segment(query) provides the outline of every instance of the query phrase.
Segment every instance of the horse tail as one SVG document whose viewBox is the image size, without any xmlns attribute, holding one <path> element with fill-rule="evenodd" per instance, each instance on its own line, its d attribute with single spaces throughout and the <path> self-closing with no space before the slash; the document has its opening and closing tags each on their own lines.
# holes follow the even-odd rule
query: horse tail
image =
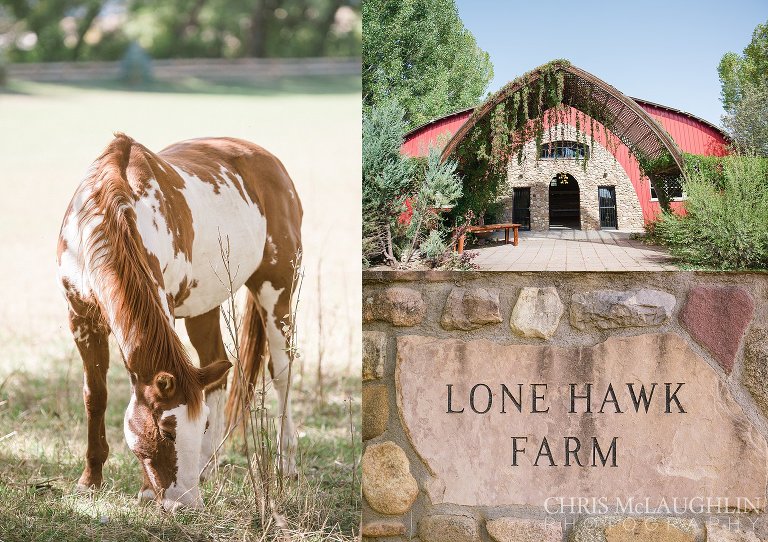
<svg viewBox="0 0 768 542">
<path fill-rule="evenodd" d="M 227 427 L 232 428 L 238 425 L 244 426 L 245 417 L 248 413 L 250 403 L 265 361 L 269 354 L 265 327 L 258 303 L 252 293 L 248 290 L 243 317 L 239 333 L 239 360 L 235 365 L 232 387 L 228 400 L 226 409 Z"/>
</svg>

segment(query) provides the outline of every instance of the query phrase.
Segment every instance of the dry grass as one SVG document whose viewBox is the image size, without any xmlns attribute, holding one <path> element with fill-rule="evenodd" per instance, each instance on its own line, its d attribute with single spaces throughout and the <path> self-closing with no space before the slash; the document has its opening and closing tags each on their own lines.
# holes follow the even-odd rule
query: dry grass
<svg viewBox="0 0 768 542">
<path fill-rule="evenodd" d="M 262 525 L 253 492 L 246 473 L 246 460 L 237 439 L 225 447 L 218 472 L 202 486 L 206 510 L 173 516 L 159 512 L 151 505 L 139 506 L 134 498 L 142 481 L 137 461 L 125 445 L 121 430 L 124 407 L 128 399 L 129 383 L 122 373 L 119 357 L 113 357 L 109 380 L 111 398 L 107 412 L 107 433 L 112 452 L 105 466 L 105 489 L 90 496 L 76 492 L 73 486 L 82 469 L 86 433 L 79 391 L 81 380 L 77 353 L 62 343 L 62 355 L 46 364 L 41 375 L 19 370 L 5 377 L 1 393 L 0 436 L 10 435 L 0 443 L 0 498 L 5 505 L 0 510 L 0 540 L 200 540 L 280 540 L 281 533 L 271 524 Z M 328 389 L 335 390 L 321 408 L 316 408 L 313 394 L 298 392 L 294 395 L 296 419 L 301 420 L 298 464 L 301 475 L 297 481 L 289 481 L 277 505 L 286 518 L 291 540 L 353 540 L 359 523 L 359 484 L 354 469 L 360 449 L 359 435 L 350 436 L 348 405 L 358 386 L 358 378 L 333 376 Z M 353 418 L 359 417 L 359 401 L 352 399 Z"/>
<path fill-rule="evenodd" d="M 0 94 L 3 129 L 0 133 L 0 245 L 3 249 L 3 265 L 0 271 L 0 424 L 0 540 L 286 540 L 352 540 L 359 525 L 359 479 L 354 470 L 359 456 L 360 262 L 359 233 L 360 102 L 358 82 L 342 81 L 306 85 L 292 83 L 291 92 L 239 89 L 231 93 L 197 84 L 194 93 L 179 93 L 176 88 L 136 94 L 117 89 L 81 88 L 33 84 L 15 85 L 16 94 Z M 280 157 L 293 177 L 305 208 L 303 261 L 306 274 L 297 327 L 302 358 L 294 379 L 294 416 L 299 433 L 298 480 L 288 484 L 279 504 L 288 524 L 280 532 L 261 522 L 239 444 L 235 441 L 224 449 L 220 471 L 202 487 L 206 511 L 169 516 L 134 501 L 141 481 L 138 463 L 123 442 L 122 419 L 130 387 L 115 347 L 109 377 L 110 400 L 107 412 L 107 437 L 112 450 L 105 466 L 105 489 L 93 495 L 77 494 L 73 488 L 83 466 L 86 433 L 81 395 L 82 369 L 66 326 L 65 304 L 55 285 L 55 249 L 60 221 L 70 197 L 89 163 L 109 141 L 112 131 L 123 131 L 155 150 L 178 140 L 209 135 L 230 135 L 256 141 Z M 322 352 L 323 401 L 318 401 L 317 364 Z M 322 305 L 315 294 L 322 274 Z M 274 395 L 270 395 L 269 410 L 274 411 Z"/>
</svg>

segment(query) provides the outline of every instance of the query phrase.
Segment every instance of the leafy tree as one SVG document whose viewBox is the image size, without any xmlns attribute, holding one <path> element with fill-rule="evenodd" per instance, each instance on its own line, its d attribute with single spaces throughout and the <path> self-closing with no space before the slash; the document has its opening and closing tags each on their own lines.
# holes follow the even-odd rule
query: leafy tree
<svg viewBox="0 0 768 542">
<path fill-rule="evenodd" d="M 131 5 L 132 17 L 142 23 L 131 25 L 140 41 L 155 58 L 180 57 L 296 57 L 336 55 L 351 56 L 359 55 L 360 30 L 353 21 L 349 21 L 346 28 L 337 23 L 337 16 L 342 19 L 351 15 L 356 21 L 359 17 L 359 0 L 132 0 Z"/>
<path fill-rule="evenodd" d="M 0 0 L 0 18 L 7 21 L 9 34 L 15 37 L 16 32 L 30 33 L 26 44 L 15 41 L 11 44 L 9 54 L 11 60 L 22 61 L 50 61 L 79 60 L 85 58 L 86 46 L 85 37 L 107 1 L 92 0 Z M 17 28 L 16 21 L 21 23 Z"/>
<path fill-rule="evenodd" d="M 751 41 L 741 55 L 731 52 L 725 54 L 719 63 L 718 71 L 721 82 L 721 97 L 726 114 L 722 118 L 723 124 L 733 141 L 737 151 L 744 152 L 752 152 L 768 157 L 768 23 L 756 26 Z"/>
<path fill-rule="evenodd" d="M 362 142 L 363 250 L 364 261 L 366 265 L 383 258 L 389 265 L 397 265 L 399 261 L 407 264 L 430 231 L 442 227 L 439 216 L 433 209 L 454 205 L 462 191 L 462 182 L 456 171 L 457 165 L 455 161 L 440 162 L 439 151 L 432 149 L 426 160 L 409 158 L 401 154 L 400 149 L 406 129 L 403 109 L 393 102 L 385 102 L 365 109 L 363 116 Z M 443 236 L 439 234 L 431 234 L 433 248 Z"/>
<path fill-rule="evenodd" d="M 718 66 L 718 71 L 721 83 L 721 98 L 726 111 L 731 112 L 741 101 L 746 88 L 768 88 L 768 22 L 759 25 L 754 30 L 751 42 L 744 50 L 742 56 L 732 52 L 725 53 Z"/>
<path fill-rule="evenodd" d="M 362 5 L 363 21 L 363 103 L 370 106 L 385 100 L 395 100 L 405 109 L 408 126 L 413 127 L 449 112 L 476 104 L 485 91 L 493 73 L 489 55 L 478 47 L 473 36 L 463 25 L 453 0 L 364 0 Z"/>
<path fill-rule="evenodd" d="M 742 154 L 754 153 L 763 156 L 768 156 L 768 87 L 757 87 L 747 86 L 741 93 L 741 99 L 731 112 L 722 117 L 723 126 L 732 139 L 734 148 Z"/>
<path fill-rule="evenodd" d="M 441 258 L 443 258 L 448 248 L 443 237 L 443 233 L 438 229 L 432 229 L 420 245 L 420 250 L 425 258 L 427 260 L 435 264 L 439 264 Z"/>
<path fill-rule="evenodd" d="M 94 59 L 113 60 L 121 57 L 131 40 L 137 40 L 154 58 L 195 57 L 272 57 L 359 56 L 361 37 L 359 0 L 0 0 L 0 41 L 7 43 L 9 60 L 27 62 Z"/>
</svg>

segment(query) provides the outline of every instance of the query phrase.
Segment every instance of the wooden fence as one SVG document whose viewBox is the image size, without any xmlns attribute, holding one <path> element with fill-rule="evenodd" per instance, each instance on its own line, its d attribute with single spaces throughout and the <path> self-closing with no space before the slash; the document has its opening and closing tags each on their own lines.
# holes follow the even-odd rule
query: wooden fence
<svg viewBox="0 0 768 542">
<path fill-rule="evenodd" d="M 158 80 L 171 81 L 191 77 L 221 81 L 252 81 L 289 76 L 348 75 L 359 75 L 361 71 L 360 58 L 315 58 L 277 59 L 245 58 L 243 59 L 177 59 L 153 60 L 151 64 L 153 77 Z M 55 62 L 49 63 L 11 64 L 7 66 L 7 76 L 11 78 L 43 82 L 64 82 L 106 80 L 116 80 L 120 75 L 120 62 Z"/>
</svg>

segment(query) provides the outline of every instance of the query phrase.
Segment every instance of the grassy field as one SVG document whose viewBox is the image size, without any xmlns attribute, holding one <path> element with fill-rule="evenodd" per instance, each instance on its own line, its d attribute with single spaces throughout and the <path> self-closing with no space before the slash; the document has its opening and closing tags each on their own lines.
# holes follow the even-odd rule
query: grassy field
<svg viewBox="0 0 768 542">
<path fill-rule="evenodd" d="M 246 460 L 237 442 L 227 447 L 219 472 L 202 487 L 206 511 L 169 516 L 134 501 L 141 480 L 138 463 L 123 442 L 122 421 L 130 384 L 114 347 L 106 428 L 111 450 L 105 469 L 105 488 L 91 496 L 73 491 L 82 468 L 86 434 L 81 396 L 82 374 L 80 361 L 66 326 L 66 306 L 55 284 L 55 248 L 60 222 L 70 197 L 86 169 L 116 131 L 123 131 L 154 150 L 186 138 L 221 135 L 241 137 L 261 144 L 283 160 L 304 203 L 304 282 L 297 325 L 302 356 L 294 383 L 294 415 L 299 433 L 299 480 L 289 483 L 278 503 L 291 540 L 354 540 L 359 522 L 359 436 L 360 282 L 359 273 L 360 85 L 359 78 L 284 79 L 254 86 L 235 86 L 194 81 L 157 85 L 134 92 L 114 86 L 14 83 L 0 98 L 0 243 L 3 253 L 0 280 L 0 495 L 0 540 L 278 540 L 275 529 L 262 525 L 246 474 Z M 318 374 L 322 374 L 322 400 L 319 391 Z"/>
</svg>

